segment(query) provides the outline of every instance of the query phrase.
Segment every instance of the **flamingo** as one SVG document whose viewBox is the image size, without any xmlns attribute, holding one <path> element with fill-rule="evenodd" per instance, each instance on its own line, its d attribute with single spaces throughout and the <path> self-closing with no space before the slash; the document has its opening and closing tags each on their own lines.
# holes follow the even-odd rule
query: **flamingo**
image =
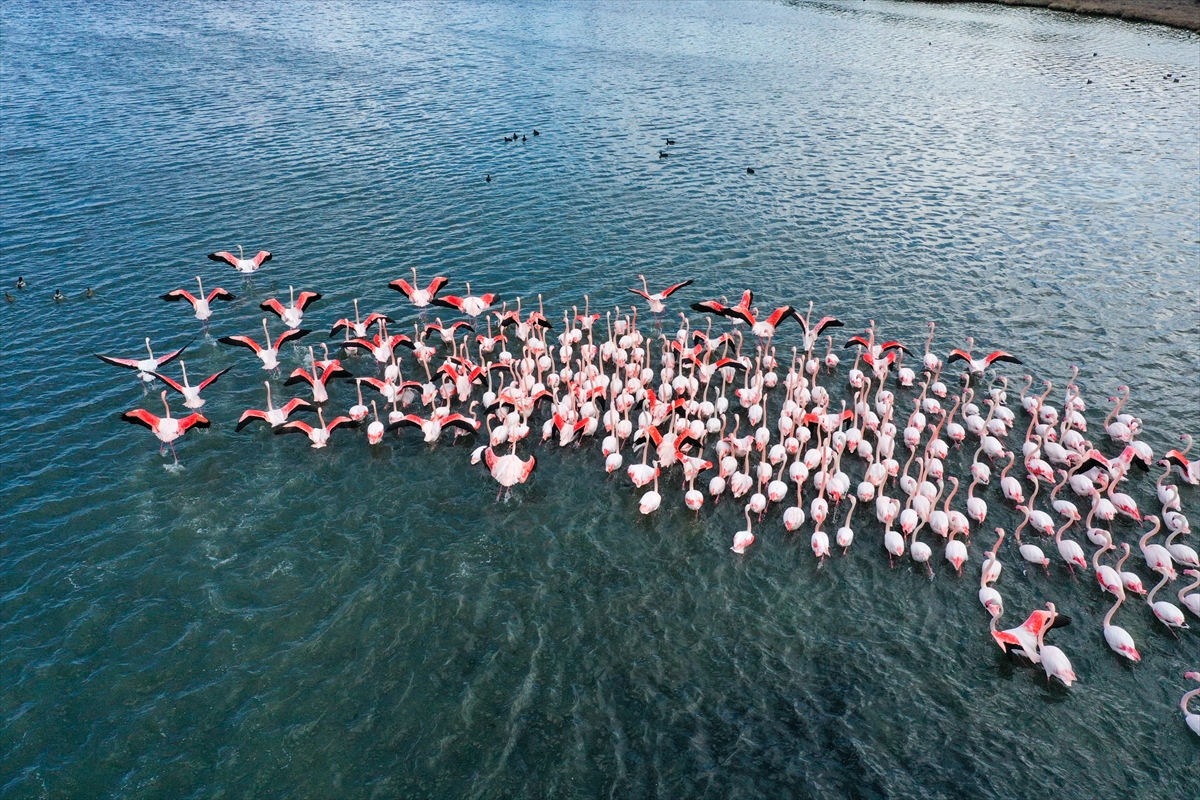
<svg viewBox="0 0 1200 800">
<path fill-rule="evenodd" d="M 516 454 L 516 441 L 511 441 L 511 453 L 497 457 L 491 446 L 487 447 L 484 453 L 486 464 L 492 476 L 507 493 L 511 494 L 511 487 L 519 483 L 524 483 L 532 473 L 536 466 L 536 459 L 531 455 L 528 460 L 521 460 Z M 497 501 L 501 497 L 498 492 Z"/>
<path fill-rule="evenodd" d="M 1129 543 L 1122 543 L 1123 555 L 1118 561 L 1115 567 L 1120 576 L 1122 585 L 1125 591 L 1140 595 L 1146 595 L 1146 591 L 1140 577 L 1136 573 L 1129 571 L 1122 571 L 1123 564 L 1131 554 L 1131 549 Z"/>
<path fill-rule="evenodd" d="M 229 251 L 220 251 L 209 254 L 208 258 L 214 261 L 227 263 L 240 273 L 250 275 L 259 269 L 262 264 L 272 259 L 272 255 L 269 251 L 261 250 L 255 256 L 249 259 L 244 258 L 244 252 L 242 246 L 238 245 L 239 254 L 236 258 Z"/>
<path fill-rule="evenodd" d="M 1194 549 L 1187 545 L 1174 543 L 1175 538 L 1185 533 L 1184 529 L 1174 530 L 1167 538 L 1165 545 L 1171 557 L 1172 561 L 1181 565 L 1195 568 L 1200 567 L 1200 557 Z"/>
<path fill-rule="evenodd" d="M 974 345 L 974 338 L 967 337 L 968 349 L 964 351 L 959 349 L 953 349 L 945 362 L 950 363 L 961 360 L 966 362 L 971 375 L 982 376 L 987 368 L 997 361 L 1024 364 L 1019 359 L 1011 354 L 1001 350 L 995 351 L 980 359 L 976 359 L 971 355 Z"/>
<path fill-rule="evenodd" d="M 957 531 L 950 531 L 945 548 L 944 554 L 946 559 L 953 565 L 959 575 L 961 574 L 963 564 L 968 560 L 968 552 L 964 543 L 956 539 Z"/>
<path fill-rule="evenodd" d="M 1194 486 L 1200 484 L 1200 460 L 1189 461 L 1186 457 L 1192 447 L 1193 441 L 1191 435 L 1184 434 L 1179 438 L 1186 443 L 1185 449 L 1181 451 L 1174 449 L 1164 453 L 1164 459 L 1180 468 L 1181 474 L 1186 481 Z"/>
<path fill-rule="evenodd" d="M 1200 570 L 1192 569 L 1187 569 L 1182 572 L 1186 575 L 1194 577 L 1195 581 L 1179 590 L 1177 595 L 1180 602 L 1195 616 L 1200 617 L 1200 592 L 1192 591 L 1200 588 Z"/>
<path fill-rule="evenodd" d="M 1081 546 L 1075 541 L 1062 538 L 1064 532 L 1072 525 L 1074 520 L 1069 520 L 1055 532 L 1055 542 L 1059 553 L 1073 575 L 1074 568 L 1078 567 L 1083 570 L 1087 571 L 1087 562 Z"/>
<path fill-rule="evenodd" d="M 488 293 L 481 296 L 475 296 L 471 294 L 471 287 L 468 281 L 466 285 L 467 293 L 465 297 L 449 295 L 443 298 L 430 298 L 430 304 L 454 309 L 470 317 L 474 318 L 488 311 L 493 304 L 500 301 L 499 295 L 492 293 Z"/>
<path fill-rule="evenodd" d="M 1123 598 L 1125 594 L 1119 571 L 1111 566 L 1099 564 L 1099 560 L 1105 552 L 1117 549 L 1111 541 L 1107 541 L 1104 545 L 1096 550 L 1093 555 L 1092 562 L 1098 582 L 1103 590 Z"/>
<path fill-rule="evenodd" d="M 656 474 L 653 481 L 654 485 L 653 489 L 645 493 L 639 501 L 639 510 L 643 515 L 647 515 L 658 509 L 661 504 L 661 496 L 658 490 L 658 475 Z"/>
<path fill-rule="evenodd" d="M 1185 721 L 1188 727 L 1196 734 L 1200 737 L 1200 714 L 1189 713 L 1188 706 L 1190 700 L 1200 694 L 1200 689 L 1195 689 L 1184 694 L 1181 699 L 1180 706 L 1185 715 Z M 1200 672 L 1186 672 L 1183 677 L 1200 682 Z"/>
<path fill-rule="evenodd" d="M 1036 609 L 1020 626 L 1001 631 L 996 628 L 998 617 L 993 617 L 990 623 L 991 636 L 1006 653 L 1014 653 L 1028 658 L 1032 663 L 1037 664 L 1041 662 L 1039 639 L 1043 632 L 1053 628 L 1062 627 L 1070 624 L 1070 618 L 1053 610 Z M 1052 604 L 1047 603 L 1047 609 L 1053 609 Z"/>
<path fill-rule="evenodd" d="M 149 384 L 154 380 L 158 369 L 176 358 L 193 342 L 194 338 L 182 347 L 161 357 L 155 357 L 150 345 L 150 338 L 145 338 L 145 344 L 149 357 L 145 359 L 119 358 L 96 354 L 96 357 L 105 362 L 113 365 L 137 371 L 137 375 L 144 383 Z"/>
<path fill-rule="evenodd" d="M 750 507 L 747 505 L 744 510 L 746 522 L 746 529 L 735 533 L 731 550 L 739 555 L 744 553 L 754 542 L 755 538 L 752 532 L 752 527 L 750 517 Z"/>
<path fill-rule="evenodd" d="M 1154 601 L 1155 594 L 1171 579 L 1166 573 L 1162 573 L 1162 577 L 1158 584 L 1147 595 L 1146 601 L 1156 618 L 1174 632 L 1178 628 L 1185 629 L 1189 627 L 1181 610 L 1173 604 L 1167 601 Z"/>
<path fill-rule="evenodd" d="M 395 430 L 403 426 L 412 426 L 421 429 L 425 443 L 433 443 L 438 439 L 444 428 L 452 427 L 472 433 L 477 432 L 481 425 L 480 421 L 460 414 L 456 413 L 428 419 L 412 414 L 405 415 L 387 427 L 388 431 Z"/>
<path fill-rule="evenodd" d="M 1054 646 L 1044 644 L 1044 638 L 1047 631 L 1054 625 L 1052 620 L 1051 625 L 1043 627 L 1038 634 L 1038 650 L 1048 682 L 1052 677 L 1060 680 L 1064 686 L 1070 687 L 1077 678 L 1072 668 L 1070 661 L 1062 650 Z M 1053 603 L 1047 603 L 1047 607 L 1053 616 L 1058 616 Z"/>
<path fill-rule="evenodd" d="M 252 350 L 263 363 L 263 370 L 273 371 L 279 368 L 278 356 L 280 347 L 287 341 L 300 338 L 312 332 L 306 329 L 293 329 L 285 330 L 272 344 L 267 327 L 267 320 L 263 318 L 263 328 L 266 345 L 260 345 L 248 337 L 239 335 L 222 337 L 217 340 L 223 344 L 246 347 Z"/>
<path fill-rule="evenodd" d="M 375 445 L 381 442 L 385 431 L 385 427 L 379 418 L 376 402 L 373 398 L 372 403 L 372 407 L 374 418 L 367 428 L 367 436 L 368 444 Z"/>
<path fill-rule="evenodd" d="M 1103 619 L 1103 632 L 1106 643 L 1113 651 L 1135 663 L 1140 662 L 1141 657 L 1130 634 L 1123 628 L 1111 624 L 1112 617 L 1124 601 L 1124 594 L 1122 593 L 1116 596 L 1114 603 Z"/>
<path fill-rule="evenodd" d="M 637 276 L 643 282 L 643 290 L 629 288 L 628 291 L 641 296 L 648 302 L 649 308 L 652 313 L 659 314 L 665 310 L 664 300 L 672 294 L 680 289 L 692 284 L 693 280 L 689 279 L 671 286 L 661 292 L 653 294 L 649 293 L 645 277 L 642 275 Z"/>
<path fill-rule="evenodd" d="M 180 361 L 183 383 L 181 384 L 156 371 L 154 375 L 176 391 L 183 395 L 185 399 L 184 406 L 190 409 L 197 410 L 203 407 L 206 401 L 198 395 L 201 391 L 231 369 L 231 366 L 221 370 L 211 376 L 195 387 L 190 386 L 186 373 L 185 362 Z"/>
<path fill-rule="evenodd" d="M 173 442 L 184 435 L 192 427 L 206 428 L 210 426 L 209 420 L 201 414 L 194 412 L 183 418 L 173 418 L 166 397 L 167 393 L 164 389 L 160 394 L 165 410 L 165 417 L 158 417 L 143 409 L 137 409 L 125 412 L 121 417 L 124 421 L 135 424 L 139 424 L 151 430 L 160 442 L 159 452 L 162 453 L 162 446 L 165 444 L 170 446 L 176 465 L 179 463 Z"/>
<path fill-rule="evenodd" d="M 814 324 L 810 323 L 813 309 L 813 304 L 810 300 L 808 312 L 804 318 L 795 313 L 794 318 L 800 323 L 803 333 L 803 348 L 806 352 L 811 351 L 826 329 L 834 327 L 843 327 L 844 323 L 832 316 L 824 316 Z"/>
<path fill-rule="evenodd" d="M 330 366 L 318 371 L 314 366 L 314 375 L 302 368 L 296 368 L 289 376 L 283 385 L 288 386 L 303 382 L 308 383 L 312 390 L 314 403 L 322 404 L 329 400 L 327 385 L 331 378 L 349 376 L 349 372 L 339 366 Z M 315 364 L 315 357 L 311 347 L 309 348 L 310 358 Z"/>
<path fill-rule="evenodd" d="M 264 381 L 267 394 L 267 410 L 249 409 L 244 412 L 239 420 L 235 431 L 239 431 L 255 420 L 261 420 L 267 422 L 272 428 L 276 428 L 286 422 L 289 416 L 297 410 L 315 411 L 316 407 L 302 398 L 294 398 L 290 400 L 280 408 L 275 408 L 272 403 L 270 381 Z"/>
<path fill-rule="evenodd" d="M 1164 545 L 1148 544 L 1149 540 L 1159 532 L 1161 525 L 1157 517 L 1146 517 L 1153 527 L 1140 538 L 1139 544 L 1148 567 L 1152 570 L 1164 575 L 1169 580 L 1174 580 L 1176 576 L 1170 552 Z"/>
<path fill-rule="evenodd" d="M 193 307 L 195 317 L 207 326 L 207 322 L 212 314 L 211 304 L 214 300 L 231 301 L 237 299 L 234 295 L 222 288 L 218 287 L 205 296 L 201 279 L 198 275 L 196 279 L 199 287 L 198 296 L 194 296 L 185 290 L 179 289 L 161 295 L 161 299 L 170 302 L 175 302 L 186 299 Z"/>
<path fill-rule="evenodd" d="M 289 421 L 274 430 L 276 435 L 297 432 L 301 432 L 307 435 L 311 443 L 312 448 L 319 449 L 327 446 L 331 433 L 340 426 L 357 427 L 360 423 L 356 422 L 345 416 L 337 416 L 326 426 L 321 409 L 317 407 L 319 426 L 312 426 L 302 421 L 296 420 Z"/>
<path fill-rule="evenodd" d="M 389 283 L 389 287 L 406 295 L 416 308 L 423 308 L 428 307 L 449 281 L 446 277 L 435 277 L 425 289 L 414 288 L 418 286 L 417 269 L 412 267 L 413 281 L 411 285 L 403 279 L 394 280 Z"/>
<path fill-rule="evenodd" d="M 370 328 L 377 322 L 381 320 L 390 323 L 395 321 L 384 314 L 375 312 L 369 314 L 365 320 L 360 320 L 359 303 L 357 297 L 353 302 L 356 316 L 352 322 L 349 318 L 343 318 L 336 321 L 330 332 L 331 337 L 335 336 L 339 330 L 345 330 L 355 338 L 364 338 L 369 335 Z"/>
<path fill-rule="evenodd" d="M 302 291 L 297 298 L 293 286 L 289 286 L 289 302 L 287 306 L 282 305 L 279 301 L 273 298 L 260 303 L 260 309 L 274 313 L 282 320 L 286 327 L 293 329 L 299 328 L 302 321 L 304 311 L 308 306 L 322 298 L 321 294 L 316 292 Z"/>
<path fill-rule="evenodd" d="M 845 556 L 854 539 L 854 532 L 851 526 L 851 520 L 858 498 L 852 495 L 849 499 L 849 507 L 841 528 L 836 532 L 836 542 L 843 550 Z"/>
<path fill-rule="evenodd" d="M 1001 543 L 1005 537 L 1005 532 L 1003 528 L 997 527 L 995 531 L 997 535 L 997 540 L 992 550 L 988 551 L 981 567 L 981 579 L 985 585 L 989 585 L 997 581 L 1002 571 L 1002 564 L 998 559 L 998 551 Z"/>
</svg>

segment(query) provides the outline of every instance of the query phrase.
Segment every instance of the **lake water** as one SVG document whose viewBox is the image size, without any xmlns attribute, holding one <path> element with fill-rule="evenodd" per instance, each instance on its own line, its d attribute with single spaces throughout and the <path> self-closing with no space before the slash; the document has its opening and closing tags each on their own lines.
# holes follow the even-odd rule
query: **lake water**
<svg viewBox="0 0 1200 800">
<path fill-rule="evenodd" d="M 940 354 L 975 336 L 981 349 L 1008 348 L 1061 399 L 1071 364 L 1079 365 L 1091 437 L 1116 452 L 1101 430 L 1109 396 L 1126 383 L 1156 455 L 1200 428 L 1200 40 L 1184 31 L 1038 10 L 869 2 L 663 4 L 4 4 L 0 250 L 12 303 L 0 308 L 7 359 L 0 375 L 0 797 L 864 797 L 1200 797 L 1200 741 L 1185 728 L 1177 703 L 1200 659 L 1196 630 L 1174 637 L 1135 598 L 1117 614 L 1145 659 L 1129 666 L 1106 648 L 1099 623 L 1109 604 L 1091 576 L 1024 569 L 1011 541 L 1001 549 L 1007 625 L 1049 600 L 1074 619 L 1050 638 L 1070 655 L 1080 682 L 1066 690 L 999 652 L 977 599 L 979 561 L 993 536 L 974 536 L 962 578 L 935 553 L 933 579 L 906 557 L 890 570 L 872 512 L 858 510 L 856 545 L 819 567 L 807 543 L 812 524 L 787 535 L 774 508 L 745 557 L 728 551 L 743 516 L 736 501 L 687 512 L 676 471 L 663 483 L 663 508 L 644 518 L 628 478 L 604 475 L 598 438 L 576 448 L 522 444 L 540 463 L 505 503 L 464 439 L 428 447 L 411 431 L 371 449 L 361 432 L 336 432 L 329 448 L 234 425 L 243 408 L 261 407 L 264 374 L 250 353 L 214 341 L 261 325 L 257 302 L 296 286 L 325 294 L 306 314 L 314 343 L 361 298 L 362 311 L 385 310 L 409 327 L 418 315 L 387 283 L 417 270 L 531 302 L 541 293 L 551 321 L 586 295 L 603 310 L 635 299 L 624 287 L 696 279 L 669 301 L 670 309 L 754 287 L 764 307 L 789 302 L 921 346 L 932 318 Z M 182 471 L 167 470 L 150 433 L 118 420 L 127 408 L 162 409 L 131 375 L 91 357 L 176 348 L 200 332 L 188 309 L 156 299 L 200 276 L 237 294 L 184 356 L 193 378 L 233 366 L 206 394 L 212 427 L 179 443 Z M 249 282 L 203 256 L 241 244 L 276 256 Z M 993 480 L 987 529 L 1018 520 Z M 1154 471 L 1124 489 L 1155 514 Z M 947 473 L 964 475 L 974 447 L 950 455 Z M 1184 511 L 1198 520 L 1197 488 L 1182 486 Z M 338 383 L 330 408 L 352 404 L 354 387 Z M 1116 520 L 1116 540 L 1135 542 L 1138 526 Z M 370 358 L 345 359 L 354 374 L 375 374 Z M 841 397 L 849 360 L 826 382 Z M 776 344 L 789 351 L 798 329 L 788 322 Z M 285 370 L 301 364 L 301 350 L 284 348 Z"/>
</svg>

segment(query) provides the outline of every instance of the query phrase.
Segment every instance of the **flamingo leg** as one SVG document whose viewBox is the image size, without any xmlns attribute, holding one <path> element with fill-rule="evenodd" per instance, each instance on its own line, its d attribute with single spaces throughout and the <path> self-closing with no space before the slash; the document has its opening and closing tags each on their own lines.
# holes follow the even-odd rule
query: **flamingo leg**
<svg viewBox="0 0 1200 800">
<path fill-rule="evenodd" d="M 170 444 L 171 451 L 174 459 L 175 466 L 179 464 L 178 458 L 172 441 Z"/>
</svg>

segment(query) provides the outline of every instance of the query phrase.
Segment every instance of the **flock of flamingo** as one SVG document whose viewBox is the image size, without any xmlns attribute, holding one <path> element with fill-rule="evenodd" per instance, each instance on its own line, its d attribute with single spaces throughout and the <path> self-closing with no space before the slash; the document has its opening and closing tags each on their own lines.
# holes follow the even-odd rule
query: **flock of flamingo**
<svg viewBox="0 0 1200 800">
<path fill-rule="evenodd" d="M 749 289 L 731 306 L 726 298 L 695 302 L 703 328 L 682 311 L 677 331 L 663 333 L 668 300 L 692 281 L 684 281 L 657 293 L 632 287 L 653 317 L 653 331 L 639 327 L 637 305 L 596 314 L 588 300 L 551 321 L 539 295 L 536 310 L 487 294 L 446 295 L 447 277 L 420 284 L 414 277 L 389 283 L 421 313 L 409 337 L 381 311 L 338 319 L 320 352 L 294 344 L 313 331 L 300 326 L 319 293 L 304 291 L 261 303 L 284 327 L 273 339 L 268 317 L 262 320 L 262 341 L 250 335 L 221 336 L 219 343 L 252 350 L 270 376 L 279 375 L 284 357 L 301 358 L 283 385 L 307 384 L 312 398 L 294 397 L 278 405 L 266 380 L 266 408 L 245 410 L 236 430 L 260 421 L 278 433 L 304 433 L 314 449 L 329 446 L 333 432 L 366 424 L 366 442 L 376 447 L 388 433 L 411 426 L 431 445 L 450 429 L 454 436 L 487 436 L 470 461 L 484 464 L 504 494 L 531 477 L 537 458 L 518 454 L 543 411 L 540 440 L 567 447 L 601 436 L 604 471 L 624 474 L 641 493 L 638 510 L 652 515 L 663 503 L 659 482 L 669 475 L 684 486 L 682 503 L 693 512 L 727 497 L 744 505 L 745 529 L 733 534 L 732 551 L 742 555 L 755 541 L 754 529 L 776 507 L 784 530 L 795 533 L 811 519 L 810 549 L 823 564 L 835 545 L 844 553 L 858 540 L 853 519 L 858 503 L 875 510 L 871 547 L 883 547 L 891 563 L 906 556 L 933 576 L 934 547 L 920 538 L 926 530 L 958 575 L 970 557 L 965 541 L 985 530 L 990 503 L 1009 503 L 1023 518 L 1012 533 L 1018 558 L 1049 573 L 1053 555 L 1073 574 L 1090 572 L 1114 601 L 1103 621 L 1103 637 L 1116 656 L 1137 663 L 1141 658 L 1131 634 L 1112 620 L 1131 594 L 1141 596 L 1155 619 L 1173 633 L 1188 628 L 1184 610 L 1159 595 L 1181 572 L 1192 581 L 1176 592 L 1179 603 L 1193 616 L 1200 616 L 1200 556 L 1178 538 L 1191 534 L 1178 484 L 1166 482 L 1176 468 L 1186 484 L 1200 485 L 1200 460 L 1188 460 L 1192 442 L 1155 460 L 1138 419 L 1125 411 L 1130 389 L 1121 386 L 1096 442 L 1091 442 L 1076 367 L 1057 406 L 1050 380 L 1039 393 L 1027 374 L 1013 410 L 1007 377 L 995 374 L 994 364 L 1023 362 L 1003 349 L 979 356 L 971 339 L 942 359 L 932 350 L 936 325 L 931 321 L 922 356 L 870 326 L 838 347 L 831 332 L 844 324 L 830 315 L 816 320 L 786 305 L 760 313 Z M 1049 602 L 1016 627 L 1000 629 L 1005 603 L 997 588 L 1005 530 L 994 528 L 995 541 L 982 560 L 978 596 L 995 642 L 1068 687 L 1077 679 L 1067 655 L 1044 638 L 1069 620 Z M 229 368 L 191 384 L 182 360 L 178 380 L 162 372 L 187 346 L 156 357 L 146 339 L 147 358 L 97 357 L 136 372 L 146 388 L 157 379 L 182 396 L 186 416 L 172 416 L 167 390 L 161 391 L 164 417 L 139 408 L 121 416 L 153 431 L 163 450 L 195 427 L 207 427 L 202 392 Z M 1111 522 L 1121 517 L 1143 526 L 1137 541 L 1146 568 L 1160 578 L 1148 591 L 1137 572 L 1125 569 L 1132 545 L 1117 541 Z M 1156 467 L 1158 515 L 1147 513 L 1120 487 L 1132 471 Z M 187 300 L 206 331 L 216 302 L 235 298 L 219 286 L 206 293 L 199 277 L 197 294 L 180 288 L 161 296 L 166 301 Z M 358 394 L 346 413 L 325 418 L 334 379 L 351 379 Z M 209 255 L 248 277 L 272 258 L 267 250 L 247 259 L 240 250 Z M 965 488 L 945 467 L 951 448 L 974 448 Z M 432 306 L 466 317 L 449 323 L 427 319 Z M 1187 713 L 1193 690 L 1181 700 L 1188 726 L 1200 735 L 1200 715 Z M 777 352 L 786 325 L 800 337 L 789 352 Z M 360 362 L 369 374 L 353 378 L 337 355 Z M 959 362 L 964 368 L 953 391 L 941 377 Z M 841 352 L 854 347 L 853 363 L 840 379 Z M 1073 528 L 1095 548 L 1089 559 Z M 412 355 L 409 377 L 402 374 L 403 355 Z M 995 480 L 1000 497 L 982 496 Z M 315 414 L 315 422 L 291 418 L 301 412 Z"/>
</svg>

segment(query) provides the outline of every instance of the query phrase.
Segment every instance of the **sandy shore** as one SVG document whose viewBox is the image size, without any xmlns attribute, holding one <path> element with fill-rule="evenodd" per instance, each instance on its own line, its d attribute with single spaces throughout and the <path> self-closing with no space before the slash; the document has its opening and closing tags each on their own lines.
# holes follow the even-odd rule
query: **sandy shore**
<svg viewBox="0 0 1200 800">
<path fill-rule="evenodd" d="M 1117 17 L 1128 20 L 1150 22 L 1200 32 L 1200 0 L 971 0 L 975 2 L 1002 3 L 1006 5 L 1040 7 L 1054 10 L 1084 14 Z M 929 0 L 933 2 L 949 2 L 954 0 Z"/>
</svg>

